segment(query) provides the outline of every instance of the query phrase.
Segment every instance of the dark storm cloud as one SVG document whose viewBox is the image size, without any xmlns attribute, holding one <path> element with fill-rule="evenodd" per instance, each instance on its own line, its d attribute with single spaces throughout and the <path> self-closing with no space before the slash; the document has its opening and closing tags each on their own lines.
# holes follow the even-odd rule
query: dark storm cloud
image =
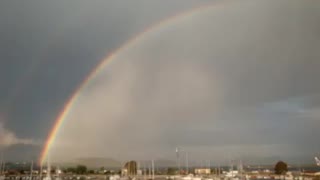
<svg viewBox="0 0 320 180">
<path fill-rule="evenodd" d="M 276 160 L 280 157 L 293 160 L 305 160 L 317 153 L 320 148 L 316 142 L 320 132 L 316 130 L 319 125 L 319 85 L 315 77 L 319 77 L 319 39 L 317 27 L 319 13 L 316 1 L 291 1 L 244 1 L 220 8 L 208 9 L 193 16 L 187 16 L 161 29 L 161 33 L 155 32 L 148 33 L 137 42 L 128 47 L 115 56 L 113 62 L 83 90 L 70 112 L 52 150 L 52 154 L 57 161 L 86 155 L 108 157 L 118 157 L 132 159 L 173 157 L 175 146 L 182 146 L 193 154 L 192 158 L 213 159 L 223 163 L 228 156 L 238 158 L 245 157 L 249 160 L 262 159 Z M 77 144 L 71 143 L 82 136 L 83 142 Z"/>
<path fill-rule="evenodd" d="M 126 62 L 119 70 L 128 70 L 128 76 L 135 75 L 130 81 L 126 77 L 113 75 L 114 90 L 109 95 L 128 93 L 117 88 L 120 81 L 137 83 L 129 85 L 131 92 L 125 97 L 115 97 L 114 101 L 139 102 L 140 107 L 134 107 L 126 117 L 121 108 L 110 105 L 111 110 L 124 114 L 121 120 L 130 117 L 141 121 L 120 121 L 116 128 L 130 129 L 139 132 L 140 126 L 144 126 L 149 137 L 137 132 L 128 139 L 127 133 L 103 132 L 112 136 L 117 135 L 116 140 L 126 139 L 126 141 L 140 139 L 134 143 L 142 145 L 153 137 L 158 144 L 145 151 L 147 155 L 156 152 L 165 157 L 170 157 L 176 145 L 182 145 L 189 150 L 193 157 L 205 158 L 207 153 L 218 154 L 228 151 L 229 156 L 272 159 L 280 157 L 308 157 L 318 152 L 320 148 L 315 139 L 319 136 L 319 99 L 320 87 L 318 82 L 320 62 L 319 23 L 319 7 L 315 1 L 283 1 L 278 4 L 273 1 L 257 1 L 250 5 L 250 11 L 244 8 L 229 16 L 227 10 L 224 17 L 210 16 L 209 21 L 217 21 L 219 25 L 211 26 L 207 18 L 201 19 L 179 33 L 172 27 L 167 35 L 161 34 L 137 53 L 155 61 L 140 61 L 141 64 L 126 67 Z M 15 141 L 7 151 L 10 157 L 23 158 L 20 152 L 27 151 L 27 159 L 40 153 L 39 147 L 22 147 L 23 142 L 43 141 L 51 127 L 58 113 L 68 98 L 87 75 L 104 57 L 136 34 L 152 24 L 177 13 L 208 2 L 188 1 L 184 0 L 174 1 L 113 1 L 53 1 L 34 0 L 30 1 L 0 1 L 0 108 L 1 116 L 5 117 L 2 132 L 10 133 Z M 211 89 L 206 85 L 217 83 L 215 78 L 207 78 L 216 76 L 223 90 L 220 97 L 211 96 L 206 90 Z M 213 32 L 224 32 L 217 36 L 204 40 L 191 32 L 196 29 L 200 34 L 207 35 Z M 178 53 L 197 51 L 198 55 L 190 53 L 171 62 L 169 57 L 175 57 L 178 48 Z M 121 148 L 140 151 L 139 146 L 119 144 Z M 213 110 L 216 104 L 205 99 L 219 99 L 219 110 Z M 241 19 L 248 12 L 259 15 L 250 16 L 246 22 Z M 203 48 L 212 45 L 212 42 L 219 42 L 217 46 L 213 46 L 216 53 L 211 53 L 213 48 Z M 184 91 L 185 85 L 194 78 L 190 88 Z M 163 57 L 163 61 L 157 60 L 152 56 Z M 199 54 L 205 56 L 194 62 Z M 179 49 L 182 41 L 188 44 Z M 167 103 L 169 96 L 174 104 Z M 105 123 L 93 125 L 103 127 Z M 182 123 L 184 128 L 176 129 Z M 277 151 L 287 152 L 285 156 Z M 264 59 L 263 64 L 256 59 Z M 165 53 L 158 49 L 167 49 Z M 197 96 L 188 96 L 200 92 Z M 164 118 L 167 123 L 160 123 Z M 235 29 L 235 25 L 243 28 Z M 200 123 L 194 124 L 194 119 Z M 197 26 L 205 28 L 199 30 Z"/>
</svg>

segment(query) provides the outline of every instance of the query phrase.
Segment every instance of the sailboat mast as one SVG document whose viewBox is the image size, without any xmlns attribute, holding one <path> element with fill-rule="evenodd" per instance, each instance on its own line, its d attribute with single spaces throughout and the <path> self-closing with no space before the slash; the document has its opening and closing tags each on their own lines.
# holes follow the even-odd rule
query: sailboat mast
<svg viewBox="0 0 320 180">
<path fill-rule="evenodd" d="M 186 173 L 189 174 L 189 165 L 188 162 L 189 164 L 188 156 L 188 152 L 186 152 Z"/>
<path fill-rule="evenodd" d="M 2 169 L 2 173 L 5 174 L 5 167 L 6 163 L 7 162 L 3 161 Z"/>
<path fill-rule="evenodd" d="M 149 174 L 148 172 L 149 176 L 148 174 L 149 180 L 151 177 L 151 166 L 149 164 Z"/>
<path fill-rule="evenodd" d="M 146 180 L 146 162 L 144 162 L 144 180 Z"/>
<path fill-rule="evenodd" d="M 51 173 L 50 160 L 49 156 L 48 155 L 47 162 L 47 177 L 50 178 L 51 177 Z"/>
<path fill-rule="evenodd" d="M 152 179 L 154 179 L 155 172 L 154 171 L 154 160 L 152 160 Z"/>
<path fill-rule="evenodd" d="M 39 179 L 42 180 L 43 166 L 42 162 L 40 165 L 40 172 Z"/>
<path fill-rule="evenodd" d="M 33 170 L 33 160 L 31 161 L 30 174 L 30 180 L 32 180 Z"/>
<path fill-rule="evenodd" d="M 179 148 L 180 147 L 176 147 L 176 159 L 177 163 L 176 161 L 177 165 L 177 168 L 179 172 L 178 174 L 180 175 L 181 170 L 180 163 Z"/>
<path fill-rule="evenodd" d="M 3 173 L 3 168 L 4 170 L 3 166 L 4 168 L 4 164 L 3 161 L 4 163 L 3 153 L 1 150 L 1 155 L 0 168 L 0 175 L 4 174 Z"/>
<path fill-rule="evenodd" d="M 137 176 L 139 171 L 140 173 L 140 162 L 138 160 L 137 165 L 137 170 L 136 174 Z"/>
</svg>

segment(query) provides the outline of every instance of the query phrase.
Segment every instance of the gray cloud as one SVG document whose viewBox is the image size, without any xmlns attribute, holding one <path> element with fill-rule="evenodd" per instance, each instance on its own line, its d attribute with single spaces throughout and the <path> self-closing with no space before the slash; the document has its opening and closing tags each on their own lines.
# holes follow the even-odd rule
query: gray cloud
<svg viewBox="0 0 320 180">
<path fill-rule="evenodd" d="M 0 147 L 5 148 L 7 148 L 11 146 L 18 145 L 40 145 L 36 141 L 32 139 L 22 138 L 17 137 L 15 133 L 5 128 L 4 123 L 0 121 Z"/>
</svg>

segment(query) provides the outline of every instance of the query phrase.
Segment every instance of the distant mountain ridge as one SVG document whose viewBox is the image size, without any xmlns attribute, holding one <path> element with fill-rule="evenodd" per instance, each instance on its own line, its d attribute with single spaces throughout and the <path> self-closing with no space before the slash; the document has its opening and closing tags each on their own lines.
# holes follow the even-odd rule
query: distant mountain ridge
<svg viewBox="0 0 320 180">
<path fill-rule="evenodd" d="M 111 158 L 92 157 L 89 157 L 85 158 L 80 158 L 66 162 L 53 162 L 52 165 L 55 166 L 69 167 L 79 165 L 84 165 L 88 167 L 89 168 L 99 168 L 103 167 L 108 168 L 117 168 L 121 167 L 121 162 L 118 161 Z"/>
<path fill-rule="evenodd" d="M 53 166 L 68 167 L 73 167 L 79 165 L 84 165 L 88 167 L 88 168 L 92 168 L 97 169 L 102 167 L 109 168 L 119 168 L 123 166 L 125 162 L 126 161 L 119 161 L 112 158 L 92 157 L 87 157 L 85 158 L 80 158 L 67 162 L 53 162 L 52 164 Z M 176 162 L 171 160 L 163 159 L 156 159 L 154 160 L 156 168 L 157 167 L 166 167 L 170 166 L 171 167 L 176 166 Z M 130 159 L 137 162 L 141 168 L 146 164 L 151 163 L 151 160 L 140 160 Z"/>
<path fill-rule="evenodd" d="M 118 161 L 111 158 L 105 158 L 94 157 L 90 158 L 80 158 L 76 160 L 76 163 L 85 165 L 91 168 L 98 168 L 102 167 L 109 168 L 121 167 L 121 162 Z"/>
</svg>

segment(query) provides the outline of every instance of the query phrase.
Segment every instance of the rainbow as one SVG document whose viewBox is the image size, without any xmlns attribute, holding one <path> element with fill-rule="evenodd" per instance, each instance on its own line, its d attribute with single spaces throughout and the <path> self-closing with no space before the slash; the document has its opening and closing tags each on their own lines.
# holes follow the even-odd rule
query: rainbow
<svg viewBox="0 0 320 180">
<path fill-rule="evenodd" d="M 180 18 L 184 17 L 193 16 L 197 14 L 197 12 L 201 12 L 203 10 L 220 7 L 221 6 L 217 6 L 223 4 L 219 0 L 220 3 L 211 4 L 207 4 L 197 7 L 186 12 L 180 13 L 178 14 L 163 20 L 147 28 L 143 31 L 138 34 L 128 41 L 122 46 L 117 49 L 105 58 L 84 80 L 68 100 L 64 106 L 62 110 L 56 119 L 53 127 L 50 132 L 42 150 L 39 161 L 40 164 L 43 164 L 49 153 L 51 145 L 54 143 L 56 136 L 61 128 L 70 111 L 77 100 L 82 91 L 89 83 L 93 79 L 111 62 L 118 53 L 130 47 L 137 42 L 145 37 L 145 35 L 149 33 L 166 27 L 172 24 Z M 225 0 L 224 3 L 225 5 Z"/>
</svg>

